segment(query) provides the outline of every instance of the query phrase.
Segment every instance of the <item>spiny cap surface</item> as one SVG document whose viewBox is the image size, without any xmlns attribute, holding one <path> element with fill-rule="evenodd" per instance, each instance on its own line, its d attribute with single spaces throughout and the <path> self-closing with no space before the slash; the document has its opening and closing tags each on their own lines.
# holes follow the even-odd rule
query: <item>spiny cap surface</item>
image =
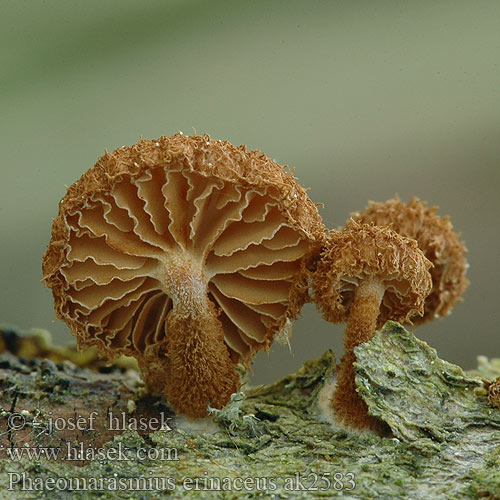
<svg viewBox="0 0 500 500">
<path fill-rule="evenodd" d="M 387 320 L 408 321 L 414 314 L 422 314 L 424 301 L 431 288 L 431 280 L 429 270 L 431 264 L 419 249 L 415 240 L 403 237 L 387 227 L 379 227 L 372 224 L 360 224 L 351 220 L 342 231 L 332 231 L 321 254 L 313 280 L 313 287 L 315 302 L 322 311 L 325 319 L 337 323 L 346 321 L 349 307 L 353 299 L 356 288 L 361 281 L 370 276 L 378 278 L 384 282 L 386 289 L 380 308 L 378 326 L 384 324 Z"/>
<path fill-rule="evenodd" d="M 245 146 L 236 147 L 225 141 L 213 141 L 208 135 L 188 137 L 179 133 L 154 140 L 143 140 L 130 147 L 124 146 L 102 156 L 95 165 L 70 187 L 59 205 L 59 215 L 54 219 L 51 240 L 43 259 L 44 284 L 52 289 L 57 316 L 66 322 L 77 336 L 80 346 L 95 345 L 112 359 L 117 353 L 138 356 L 168 341 L 165 326 L 174 301 L 182 301 L 183 293 L 206 293 L 216 309 L 232 359 L 249 364 L 258 349 L 268 349 L 274 334 L 297 315 L 306 297 L 307 281 L 304 277 L 305 262 L 316 250 L 324 235 L 324 228 L 316 207 L 290 173 L 259 151 L 246 151 Z"/>
<path fill-rule="evenodd" d="M 351 214 L 353 219 L 361 223 L 372 223 L 383 226 L 387 226 L 404 236 L 415 239 L 427 258 L 433 263 L 434 267 L 430 270 L 433 282 L 433 288 L 425 302 L 423 317 L 415 318 L 415 323 L 422 323 L 433 319 L 437 316 L 444 316 L 449 314 L 454 306 L 460 301 L 469 283 L 465 276 L 468 265 L 465 258 L 466 248 L 459 235 L 455 232 L 448 216 L 441 217 L 436 213 L 438 206 L 428 207 L 426 203 L 413 196 L 406 205 L 397 197 L 384 203 L 376 202 L 370 202 L 364 212 Z"/>
</svg>

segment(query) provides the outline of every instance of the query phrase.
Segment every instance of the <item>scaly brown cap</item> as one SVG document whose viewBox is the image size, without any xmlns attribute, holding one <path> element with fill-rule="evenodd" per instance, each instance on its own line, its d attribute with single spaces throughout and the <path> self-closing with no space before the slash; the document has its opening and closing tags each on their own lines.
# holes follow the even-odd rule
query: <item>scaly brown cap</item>
<svg viewBox="0 0 500 500">
<path fill-rule="evenodd" d="M 268 349 L 275 333 L 283 329 L 297 314 L 308 297 L 306 264 L 324 239 L 324 227 L 316 207 L 292 175 L 259 151 L 246 151 L 245 146 L 235 147 L 228 142 L 211 140 L 208 135 L 187 137 L 179 133 L 154 141 L 147 140 L 107 153 L 69 189 L 59 205 L 59 216 L 53 221 L 52 238 L 43 259 L 44 284 L 52 289 L 57 316 L 68 324 L 78 339 L 78 346 L 94 346 L 111 359 L 120 354 L 136 356 L 150 385 L 158 390 L 167 383 L 171 387 L 166 391 L 177 410 L 195 416 L 205 415 L 207 403 L 221 407 L 238 386 L 232 368 L 226 367 L 227 380 L 217 380 L 217 364 L 241 362 L 248 366 L 259 349 Z M 204 377 L 210 381 L 201 397 L 197 380 Z"/>
<path fill-rule="evenodd" d="M 409 321 L 412 316 L 423 313 L 424 300 L 430 291 L 432 286 L 429 270 L 431 264 L 419 249 L 415 240 L 403 237 L 387 227 L 379 227 L 372 224 L 360 224 L 351 220 L 342 231 L 333 231 L 321 254 L 313 280 L 312 286 L 316 303 L 323 313 L 324 319 L 336 323 L 345 322 L 356 289 L 362 280 L 368 277 L 377 278 L 384 283 L 385 289 L 377 322 L 379 327 L 388 320 Z"/>
<path fill-rule="evenodd" d="M 372 223 L 383 226 L 388 226 L 403 236 L 415 239 L 419 247 L 434 266 L 430 271 L 433 282 L 433 289 L 425 301 L 423 317 L 415 318 L 415 323 L 422 323 L 450 313 L 455 304 L 462 300 L 462 296 L 470 282 L 465 276 L 468 265 L 465 258 L 466 248 L 459 235 L 454 230 L 449 217 L 441 217 L 436 214 L 437 206 L 429 207 L 415 196 L 406 205 L 397 197 L 384 203 L 370 202 L 364 212 L 351 214 L 353 219 L 361 223 Z"/>
</svg>

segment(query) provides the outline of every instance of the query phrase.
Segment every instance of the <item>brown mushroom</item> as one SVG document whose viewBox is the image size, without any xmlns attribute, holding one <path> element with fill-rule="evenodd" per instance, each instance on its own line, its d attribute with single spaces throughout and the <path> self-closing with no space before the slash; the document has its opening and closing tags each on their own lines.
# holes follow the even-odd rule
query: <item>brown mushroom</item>
<svg viewBox="0 0 500 500">
<path fill-rule="evenodd" d="M 454 231 L 449 217 L 441 217 L 436 214 L 437 206 L 428 207 L 426 203 L 413 196 L 406 205 L 397 197 L 382 203 L 370 202 L 364 212 L 352 214 L 352 218 L 360 223 L 373 223 L 380 226 L 388 226 L 403 236 L 415 239 L 427 258 L 434 264 L 430 272 L 433 280 L 433 288 L 426 300 L 424 306 L 424 315 L 414 319 L 415 324 L 423 323 L 438 317 L 448 315 L 457 302 L 461 301 L 469 282 L 465 276 L 468 265 L 465 257 L 466 249 L 458 234 Z"/>
<path fill-rule="evenodd" d="M 498 407 L 500 410 L 500 377 L 498 377 L 495 381 L 491 382 L 486 381 L 485 380 L 488 391 L 488 399 L 491 405 Z"/>
<path fill-rule="evenodd" d="M 204 136 L 187 137 L 180 133 L 155 141 L 142 140 L 137 144 L 107 153 L 69 189 L 59 205 L 59 214 L 53 224 L 51 241 L 43 259 L 44 284 L 52 289 L 57 316 L 66 322 L 77 337 L 79 347 L 94 345 L 111 360 L 118 354 L 136 356 L 150 390 L 166 396 L 176 411 L 192 417 L 207 415 L 207 404 L 220 409 L 241 384 L 234 365 L 240 362 L 248 367 L 259 348 L 268 350 L 274 336 L 296 316 L 307 297 L 307 260 L 317 251 L 318 243 L 324 236 L 324 228 L 316 207 L 290 174 L 259 151 L 252 151 Z"/>
<path fill-rule="evenodd" d="M 312 283 L 315 301 L 326 320 L 336 323 L 346 322 L 344 342 L 344 355 L 336 371 L 337 379 L 336 387 L 329 407 L 334 410 L 336 419 L 354 428 L 379 428 L 379 422 L 368 414 L 366 405 L 356 392 L 353 363 L 356 359 L 354 348 L 372 338 L 377 326 L 383 325 L 387 320 L 404 321 L 415 314 L 422 314 L 424 301 L 432 286 L 429 270 L 431 264 L 419 249 L 415 240 L 405 238 L 388 228 L 350 221 L 342 231 L 333 231 L 320 256 Z"/>
</svg>

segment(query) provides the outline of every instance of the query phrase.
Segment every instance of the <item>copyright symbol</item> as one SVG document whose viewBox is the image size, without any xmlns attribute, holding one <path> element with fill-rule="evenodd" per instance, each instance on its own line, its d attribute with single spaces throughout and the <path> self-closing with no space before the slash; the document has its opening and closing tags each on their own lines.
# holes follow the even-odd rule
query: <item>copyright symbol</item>
<svg viewBox="0 0 500 500">
<path fill-rule="evenodd" d="M 25 418 L 21 413 L 13 413 L 8 417 L 7 421 L 8 429 L 16 431 L 24 428 L 26 423 Z"/>
</svg>

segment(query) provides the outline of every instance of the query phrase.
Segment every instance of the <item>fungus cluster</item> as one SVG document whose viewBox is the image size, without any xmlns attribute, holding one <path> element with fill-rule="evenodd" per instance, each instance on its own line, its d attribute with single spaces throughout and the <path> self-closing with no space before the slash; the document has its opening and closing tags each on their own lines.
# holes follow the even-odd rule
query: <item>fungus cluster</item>
<svg viewBox="0 0 500 500">
<path fill-rule="evenodd" d="M 356 428 L 379 428 L 378 422 L 368 414 L 366 405 L 356 392 L 353 364 L 355 360 L 354 348 L 374 336 L 375 328 L 380 327 L 388 320 L 419 324 L 449 313 L 467 288 L 465 247 L 454 230 L 448 217 L 439 217 L 436 213 L 437 207 L 429 207 L 414 196 L 406 206 L 398 198 L 382 203 L 371 202 L 363 213 L 354 213 L 342 231 L 333 231 L 321 254 L 313 280 L 315 302 L 326 320 L 336 323 L 346 322 L 345 339 L 345 352 L 337 371 L 337 383 L 329 402 L 329 408 L 334 411 L 334 419 Z"/>
<path fill-rule="evenodd" d="M 418 323 L 449 313 L 467 287 L 465 249 L 447 217 L 442 218 L 415 197 L 406 206 L 399 199 L 370 204 L 364 213 L 355 213 L 344 229 L 327 234 L 316 207 L 292 175 L 262 153 L 201 136 L 187 137 L 180 133 L 153 141 L 142 140 L 131 147 L 123 147 L 106 154 L 71 187 L 61 201 L 52 229 L 52 238 L 43 259 L 43 282 L 52 289 L 57 316 L 66 322 L 77 337 L 79 348 L 95 345 L 111 362 L 120 353 L 136 357 L 150 392 L 165 395 L 176 412 L 195 418 L 207 416 L 207 407 L 222 408 L 241 384 L 236 368 L 238 362 L 248 368 L 259 349 L 268 350 L 274 338 L 280 339 L 309 297 L 309 286 L 325 319 L 334 323 L 345 322 L 345 353 L 337 369 L 337 385 L 328 402 L 336 419 L 353 428 L 380 428 L 357 393 L 354 376 L 355 347 L 371 338 L 387 320 Z M 499 399 L 495 388 L 493 400 Z"/>
<path fill-rule="evenodd" d="M 205 417 L 208 405 L 221 409 L 241 384 L 235 366 L 239 361 L 248 367 L 259 349 L 268 349 L 273 339 L 297 314 L 307 298 L 307 265 L 323 239 L 324 228 L 316 207 L 290 173 L 261 153 L 202 136 L 187 137 L 179 133 L 156 141 L 141 140 L 138 144 L 107 153 L 69 189 L 59 205 L 59 214 L 53 223 L 51 240 L 43 259 L 43 281 L 52 289 L 57 316 L 66 322 L 77 337 L 79 347 L 96 345 L 99 351 L 111 360 L 120 353 L 136 357 L 150 390 L 166 396 L 176 411 L 192 417 Z"/>
</svg>

